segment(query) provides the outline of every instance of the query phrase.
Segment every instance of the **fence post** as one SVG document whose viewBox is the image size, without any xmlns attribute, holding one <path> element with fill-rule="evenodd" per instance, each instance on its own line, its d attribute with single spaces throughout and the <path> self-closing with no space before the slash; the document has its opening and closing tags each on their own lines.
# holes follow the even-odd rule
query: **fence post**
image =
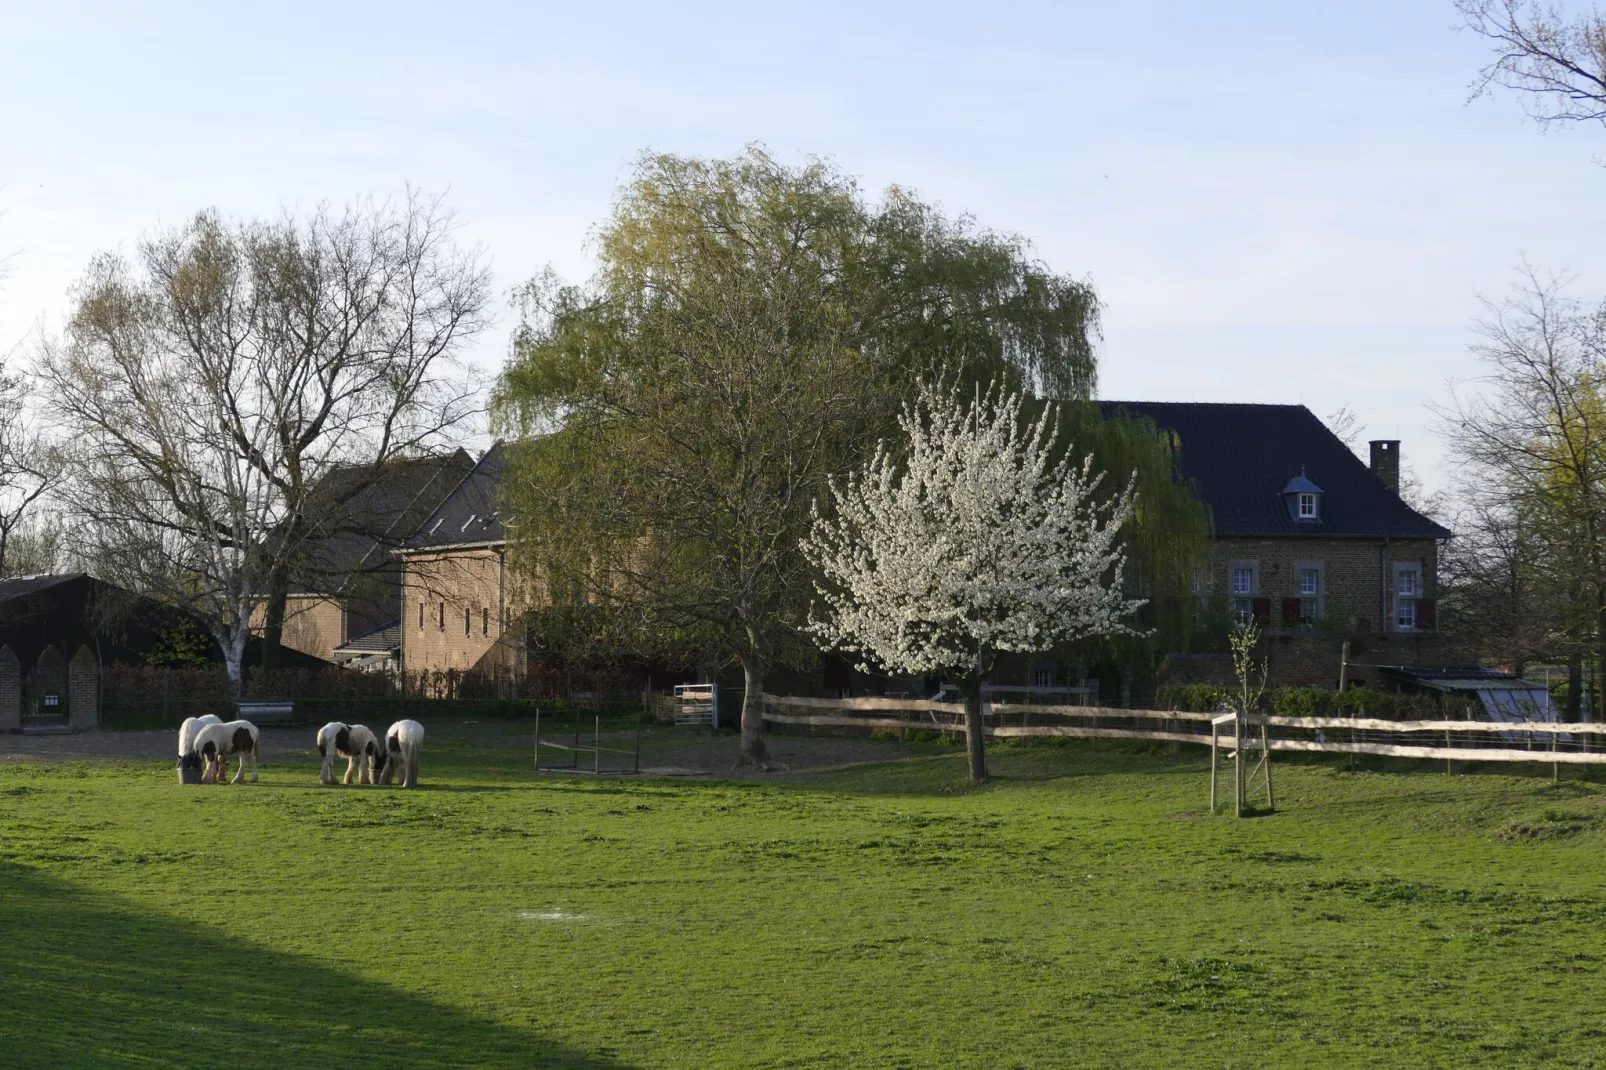
<svg viewBox="0 0 1606 1070">
<path fill-rule="evenodd" d="M 600 742 L 600 714 L 596 714 L 594 724 L 594 774 L 600 774 L 600 755 L 601 751 Z"/>
<path fill-rule="evenodd" d="M 1235 762 L 1235 813 L 1240 819 L 1243 815 L 1245 773 L 1243 748 L 1245 742 L 1243 728 L 1244 714 L 1240 712 L 1234 716 Z"/>
<path fill-rule="evenodd" d="M 540 768 L 539 762 L 540 744 L 540 712 L 539 707 L 535 707 L 534 755 L 534 767 L 537 772 Z"/>
<path fill-rule="evenodd" d="M 1219 729 L 1212 719 L 1211 726 L 1211 757 L 1210 780 L 1210 810 L 1213 816 L 1217 806 L 1217 769 Z"/>
<path fill-rule="evenodd" d="M 1272 778 L 1272 766 L 1270 758 L 1269 722 L 1263 721 L 1262 726 L 1262 757 L 1268 801 L 1268 809 L 1275 810 L 1275 805 Z"/>
</svg>

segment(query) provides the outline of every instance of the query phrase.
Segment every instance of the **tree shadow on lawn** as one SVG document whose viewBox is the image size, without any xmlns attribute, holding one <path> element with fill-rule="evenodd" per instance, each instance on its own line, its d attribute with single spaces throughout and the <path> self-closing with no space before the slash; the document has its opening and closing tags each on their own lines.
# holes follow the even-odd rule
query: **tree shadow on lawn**
<svg viewBox="0 0 1606 1070">
<path fill-rule="evenodd" d="M 388 1068 L 457 1067 L 521 1068 L 533 1066 L 617 1070 L 624 1065 L 608 1058 L 577 1052 L 517 1029 L 489 1022 L 301 956 L 265 948 L 246 933 L 229 934 L 230 914 L 220 905 L 215 924 L 201 926 L 11 864 L 0 862 L 0 1065 L 8 1068 L 149 1066 L 329 1067 L 361 1061 Z"/>
</svg>

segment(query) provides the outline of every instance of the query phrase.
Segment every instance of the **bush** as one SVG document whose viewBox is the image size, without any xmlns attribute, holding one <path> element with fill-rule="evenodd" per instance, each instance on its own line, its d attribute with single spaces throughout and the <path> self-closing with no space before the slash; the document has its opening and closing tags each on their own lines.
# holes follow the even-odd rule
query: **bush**
<svg viewBox="0 0 1606 1070">
<path fill-rule="evenodd" d="M 1291 717 L 1308 717 L 1329 716 L 1333 709 L 1333 700 L 1338 693 L 1321 688 L 1311 687 L 1284 687 L 1270 693 L 1271 707 L 1275 715 Z"/>
<path fill-rule="evenodd" d="M 1161 688 L 1158 697 L 1159 704 L 1162 708 L 1188 712 L 1218 712 L 1234 693 L 1233 688 L 1210 684 L 1183 684 Z"/>
</svg>

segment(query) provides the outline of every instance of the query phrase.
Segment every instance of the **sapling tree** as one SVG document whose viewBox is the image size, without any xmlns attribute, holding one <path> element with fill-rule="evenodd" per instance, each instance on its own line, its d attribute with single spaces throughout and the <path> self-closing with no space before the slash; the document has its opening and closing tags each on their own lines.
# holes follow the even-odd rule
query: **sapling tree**
<svg viewBox="0 0 1606 1070">
<path fill-rule="evenodd" d="M 1257 710 L 1265 693 L 1268 674 L 1268 664 L 1263 660 L 1257 663 L 1254 654 L 1261 637 L 1261 629 L 1252 617 L 1240 621 L 1230 634 L 1229 641 L 1236 683 L 1236 692 L 1228 702 L 1240 716 L 1250 715 Z"/>
<path fill-rule="evenodd" d="M 947 675 L 964 695 L 970 778 L 978 782 L 987 778 L 980 691 L 1000 652 L 1036 652 L 1066 641 L 1134 632 L 1127 620 L 1144 602 L 1125 597 L 1122 531 L 1134 512 L 1134 489 L 1100 493 L 1104 474 L 1056 449 L 1057 425 L 1052 408 L 1024 424 L 1021 396 L 996 391 L 969 407 L 939 389 L 924 386 L 898 420 L 905 442 L 882 444 L 868 465 L 832 487 L 830 509 L 817 511 L 802 551 L 819 572 L 817 607 L 808 627 L 820 640 L 895 673 Z"/>
</svg>

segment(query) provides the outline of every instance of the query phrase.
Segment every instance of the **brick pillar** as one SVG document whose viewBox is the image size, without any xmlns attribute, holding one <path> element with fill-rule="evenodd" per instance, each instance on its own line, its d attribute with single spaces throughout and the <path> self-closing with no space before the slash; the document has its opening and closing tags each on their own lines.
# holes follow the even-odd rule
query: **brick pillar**
<svg viewBox="0 0 1606 1070">
<path fill-rule="evenodd" d="M 0 733 L 21 729 L 21 671 L 19 659 L 9 645 L 0 646 Z"/>
<path fill-rule="evenodd" d="M 71 728 L 80 729 L 98 728 L 100 722 L 99 709 L 99 682 L 100 668 L 97 658 L 88 646 L 81 646 L 68 665 L 68 702 Z"/>
</svg>

